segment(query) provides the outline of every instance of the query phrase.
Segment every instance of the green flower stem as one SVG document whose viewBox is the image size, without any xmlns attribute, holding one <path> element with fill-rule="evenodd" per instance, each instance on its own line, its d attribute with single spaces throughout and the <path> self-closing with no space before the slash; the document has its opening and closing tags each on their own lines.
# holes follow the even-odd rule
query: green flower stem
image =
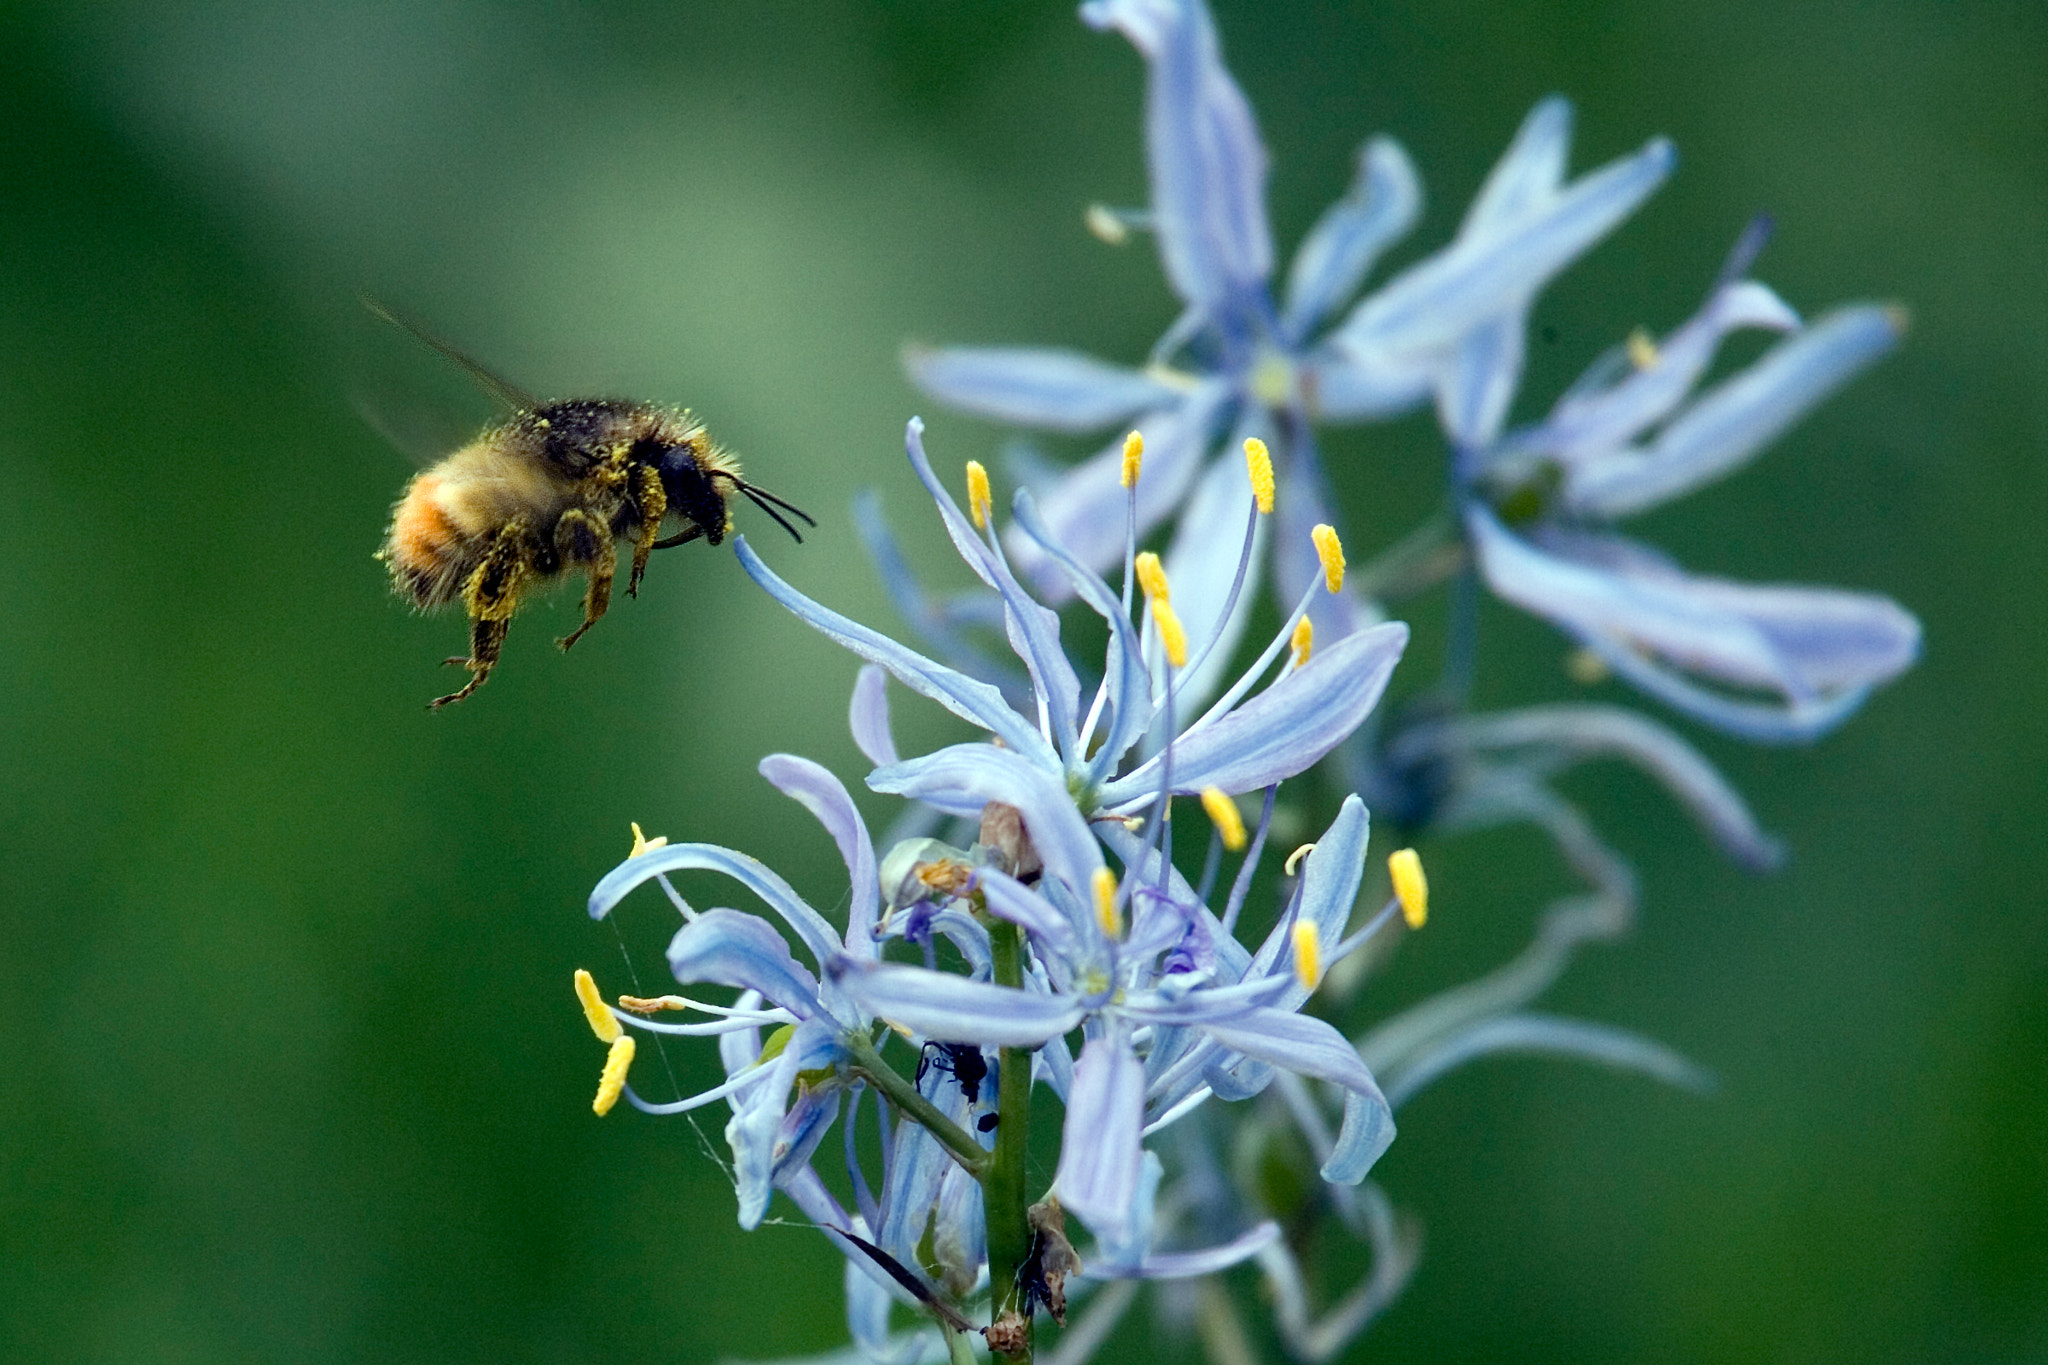
<svg viewBox="0 0 2048 1365">
<path fill-rule="evenodd" d="M 1027 1216 L 1026 1170 L 1032 1076 L 1032 1050 L 1007 1046 L 1000 1050 L 999 1117 L 992 1163 L 982 1181 L 989 1265 L 991 1274 L 991 1322 L 999 1320 L 1008 1312 L 1021 1311 L 1019 1275 L 1030 1256 L 1032 1236 Z M 981 917 L 990 932 L 994 983 L 1020 989 L 1023 985 L 1023 931 L 1019 926 L 993 916 Z M 1026 1317 L 1023 1353 L 1010 1359 L 1028 1362 L 1032 1357 L 1031 1322 Z"/>
<path fill-rule="evenodd" d="M 897 1108 L 929 1131 L 970 1174 L 986 1185 L 992 1166 L 991 1154 L 983 1150 L 976 1139 L 942 1113 L 908 1081 L 887 1064 L 866 1037 L 856 1034 L 846 1039 L 854 1070 L 877 1087 Z"/>
</svg>

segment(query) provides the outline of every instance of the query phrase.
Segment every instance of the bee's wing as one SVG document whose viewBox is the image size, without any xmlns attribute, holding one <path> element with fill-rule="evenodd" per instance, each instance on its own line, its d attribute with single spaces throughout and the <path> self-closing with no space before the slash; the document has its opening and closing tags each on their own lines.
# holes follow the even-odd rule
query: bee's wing
<svg viewBox="0 0 2048 1365">
<path fill-rule="evenodd" d="M 538 398 L 500 376 L 456 347 L 433 334 L 415 320 L 394 311 L 367 295 L 362 295 L 361 300 L 366 309 L 378 318 L 400 328 L 456 363 L 488 394 L 515 411 L 526 411 L 542 406 Z"/>
<path fill-rule="evenodd" d="M 461 421 L 427 403 L 403 402 L 382 391 L 373 396 L 359 389 L 351 395 L 351 405 L 364 423 L 421 469 L 431 466 L 477 438 L 478 425 Z"/>
</svg>

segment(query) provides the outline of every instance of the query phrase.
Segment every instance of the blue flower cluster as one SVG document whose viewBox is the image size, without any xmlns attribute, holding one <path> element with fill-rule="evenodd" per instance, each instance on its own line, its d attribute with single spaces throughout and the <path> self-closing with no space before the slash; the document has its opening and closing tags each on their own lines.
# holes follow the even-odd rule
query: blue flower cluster
<svg viewBox="0 0 2048 1365">
<path fill-rule="evenodd" d="M 1917 657 L 1919 623 L 1887 598 L 1826 588 L 1747 584 L 1692 574 L 1612 526 L 1735 470 L 1897 342 L 1898 310 L 1855 304 L 1809 323 L 1750 273 L 1767 227 L 1745 232 L 1697 315 L 1664 337 L 1630 336 L 1529 428 L 1509 429 L 1532 301 L 1551 279 L 1621 223 L 1673 170 L 1664 140 L 1574 179 L 1566 175 L 1570 109 L 1553 98 L 1532 111 L 1447 245 L 1361 295 L 1378 259 L 1419 217 L 1420 178 L 1392 140 L 1367 143 L 1351 191 L 1320 219 L 1279 282 L 1264 206 L 1265 152 L 1201 0 L 1088 0 L 1084 20 L 1125 34 L 1146 60 L 1150 209 L 1102 222 L 1150 227 L 1184 311 L 1136 369 L 1061 350 L 973 347 L 912 353 L 911 373 L 935 398 L 984 416 L 1064 432 L 1135 428 L 1068 473 L 1015 495 L 1000 527 L 985 471 L 970 462 L 964 509 L 933 470 L 914 420 L 907 453 L 955 550 L 979 584 L 968 603 L 934 608 L 870 506 L 862 527 L 922 649 L 849 619 L 786 583 L 739 537 L 740 564 L 775 601 L 863 661 L 849 716 L 873 791 L 905 799 L 906 816 L 879 849 L 840 780 L 808 759 L 774 754 L 760 772 L 820 820 L 850 877 L 843 931 L 758 860 L 714 845 L 645 842 L 591 894 L 593 917 L 655 881 L 683 917 L 667 953 L 677 981 L 738 991 L 728 1006 L 674 996 L 607 1004 L 579 977 L 592 1025 L 613 1050 L 598 1101 L 672 1113 L 724 1101 L 741 1225 L 757 1226 L 779 1190 L 843 1250 L 854 1358 L 962 1361 L 971 1329 L 1004 1358 L 1030 1358 L 1039 1309 L 1064 1326 L 1069 1293 L 1086 1306 L 1049 1358 L 1084 1361 L 1147 1280 L 1228 1316 L 1214 1273 L 1250 1260 L 1268 1283 L 1276 1331 L 1298 1359 L 1329 1359 L 1399 1293 L 1416 1261 L 1416 1234 L 1369 1177 L 1409 1096 L 1465 1060 L 1500 1051 L 1566 1054 L 1701 1089 L 1705 1073 L 1655 1042 L 1531 1008 L 1584 944 L 1625 930 L 1637 905 L 1630 867 L 1549 780 L 1570 764 L 1615 756 L 1646 770 L 1740 863 L 1764 869 L 1781 851 L 1705 757 L 1666 724 L 1622 706 L 1553 701 L 1488 715 L 1466 707 L 1478 589 L 1553 623 L 1581 646 L 1578 668 L 1620 679 L 1692 720 L 1756 742 L 1810 740 L 1838 724 Z M 1350 1035 L 1339 1028 L 1373 963 L 1426 916 L 1427 888 L 1412 850 L 1370 860 L 1367 801 L 1400 830 L 1432 838 L 1507 820 L 1536 824 L 1586 885 L 1549 906 L 1525 952 L 1494 971 Z M 1432 402 L 1445 433 L 1448 512 L 1349 574 L 1314 435 L 1318 423 L 1378 420 Z M 1390 610 L 1446 583 L 1455 597 L 1445 682 L 1389 717 L 1374 714 L 1409 638 Z M 635 1031 L 717 1037 L 727 1081 L 672 1104 L 643 1100 L 627 1081 Z M 1282 1220 L 1333 1221 L 1371 1248 L 1367 1278 L 1319 1310 Z M 1320 765 L 1349 786 L 1319 838 L 1270 867 L 1279 788 Z M 971 724 L 977 738 L 905 759 L 890 725 L 888 678 Z M 1312 1160 L 1322 1183 L 1294 1201 L 1232 1172 L 1224 1151 Z M 670 881 L 683 872 L 716 872 L 748 888 L 770 915 L 694 908 Z M 1048 1095 L 1061 1106 L 1058 1160 L 1048 1189 L 1026 1186 L 1028 1125 Z M 1207 850 L 1192 878 L 1175 859 L 1176 798 L 1199 798 Z M 1744 328 L 1780 336 L 1754 363 L 1707 383 L 1722 339 Z M 1274 590 L 1281 627 L 1240 667 L 1260 583 Z M 1000 636 L 1015 664 L 966 637 L 977 624 Z M 1104 642 L 1083 659 L 1062 631 Z M 1076 1249 L 1067 1214 L 1094 1239 Z"/>
</svg>

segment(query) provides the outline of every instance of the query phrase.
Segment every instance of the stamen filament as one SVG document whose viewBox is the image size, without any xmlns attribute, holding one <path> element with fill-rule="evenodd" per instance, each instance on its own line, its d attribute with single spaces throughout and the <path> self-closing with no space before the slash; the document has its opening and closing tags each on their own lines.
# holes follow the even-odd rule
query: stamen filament
<svg viewBox="0 0 2048 1365">
<path fill-rule="evenodd" d="M 1248 895 L 1249 888 L 1270 829 L 1277 796 L 1277 782 L 1266 788 L 1261 816 L 1250 847 L 1235 879 L 1221 923 L 1225 935 L 1234 934 L 1237 919 Z"/>
</svg>

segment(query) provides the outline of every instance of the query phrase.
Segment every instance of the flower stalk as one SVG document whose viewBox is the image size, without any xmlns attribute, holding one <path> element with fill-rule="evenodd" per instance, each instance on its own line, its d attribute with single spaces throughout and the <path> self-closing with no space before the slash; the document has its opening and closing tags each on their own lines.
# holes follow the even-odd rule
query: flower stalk
<svg viewBox="0 0 2048 1365">
<path fill-rule="evenodd" d="M 1032 1354 L 1031 1316 L 1022 1302 L 1022 1273 L 1031 1255 L 1032 1234 L 1029 1224 L 1026 1185 L 1033 1049 L 1006 1046 L 999 1051 L 998 1122 L 993 1159 L 983 1179 L 983 1203 L 987 1229 L 992 1324 L 1012 1313 L 1022 1314 L 1021 1352 L 1011 1352 L 1011 1359 L 1030 1361 Z M 1024 982 L 1024 932 L 1013 923 L 985 914 L 979 918 L 990 931 L 992 978 L 996 984 L 1022 990 Z"/>
</svg>

